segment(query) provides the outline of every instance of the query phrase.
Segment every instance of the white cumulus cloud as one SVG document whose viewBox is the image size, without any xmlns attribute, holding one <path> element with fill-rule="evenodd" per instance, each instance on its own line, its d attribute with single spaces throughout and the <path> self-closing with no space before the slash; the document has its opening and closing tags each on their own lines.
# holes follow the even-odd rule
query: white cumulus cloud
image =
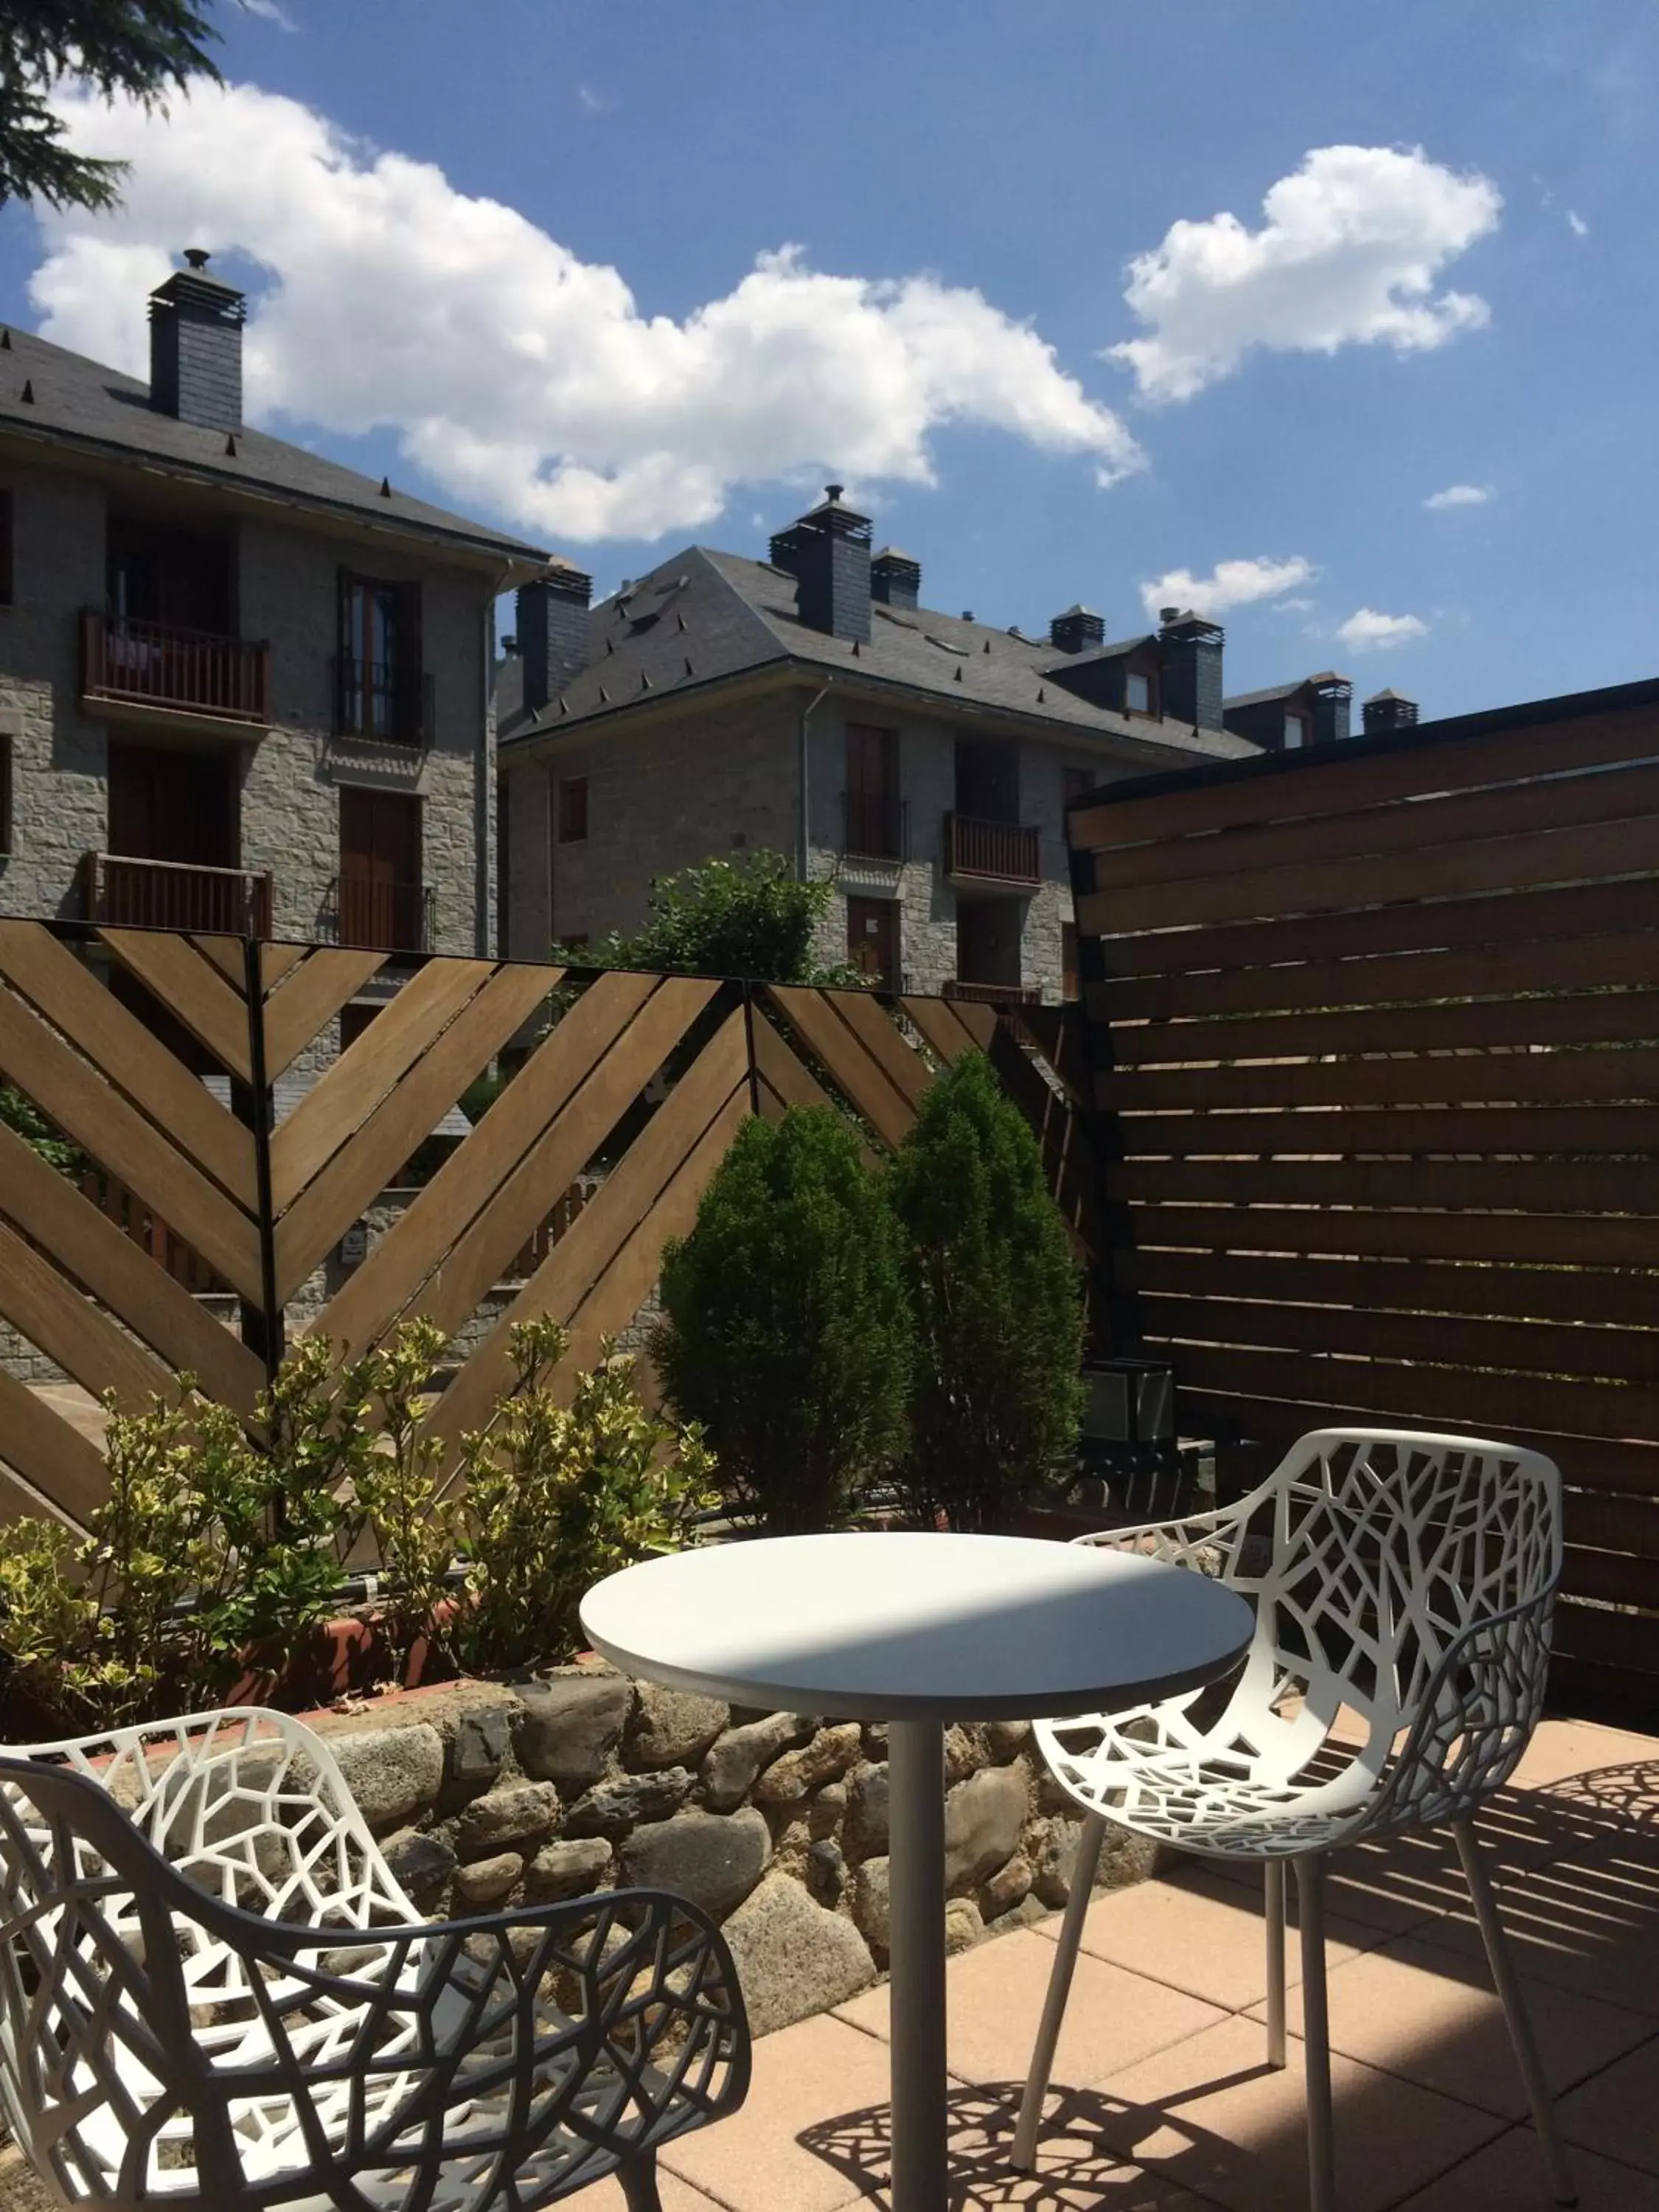
<svg viewBox="0 0 1659 2212">
<path fill-rule="evenodd" d="M 1357 654 L 1412 642 L 1428 635 L 1428 624 L 1414 615 L 1387 615 L 1363 606 L 1338 627 L 1335 635 L 1351 653 Z"/>
<path fill-rule="evenodd" d="M 46 254 L 29 287 L 48 338 L 141 374 L 145 371 L 144 298 L 185 244 L 247 254 L 266 277 L 254 287 L 246 342 L 246 388 L 254 419 L 349 434 L 393 428 L 406 454 L 454 497 L 556 540 L 658 535 L 710 522 L 739 486 L 834 474 L 860 483 L 933 481 L 932 434 L 953 422 L 989 426 L 1086 463 L 1103 484 L 1144 462 L 1121 420 L 1061 368 L 1050 345 L 974 291 L 921 274 L 889 280 L 817 272 L 793 246 L 764 255 L 732 289 L 678 319 L 643 312 L 617 269 L 585 261 L 509 206 L 459 192 L 436 166 L 356 143 L 301 103 L 244 85 L 198 88 L 165 118 L 69 92 L 60 100 L 77 150 L 131 162 L 122 208 L 108 216 L 41 214 Z"/>
<path fill-rule="evenodd" d="M 1146 332 L 1110 349 L 1133 369 L 1143 395 L 1152 400 L 1182 400 L 1235 371 L 1252 349 L 1332 353 L 1350 343 L 1387 343 L 1401 352 L 1430 349 L 1490 319 L 1486 301 L 1465 292 L 1434 289 L 1442 269 L 1497 227 L 1503 200 L 1495 185 L 1480 174 L 1462 175 L 1430 159 L 1422 149 L 1334 145 L 1310 151 L 1297 171 L 1272 185 L 1263 201 L 1264 223 L 1253 230 L 1231 212 L 1173 224 L 1159 246 L 1131 261 L 1125 298 Z"/>
<path fill-rule="evenodd" d="M 1447 487 L 1425 499 L 1423 504 L 1429 511 L 1440 511 L 1457 507 L 1480 506 L 1489 502 L 1495 496 L 1495 488 L 1490 485 L 1478 485 L 1459 483 Z"/>
<path fill-rule="evenodd" d="M 1581 239 L 1587 237 L 1589 232 L 1589 225 L 1575 210 L 1568 210 L 1566 216 L 1567 223 L 1576 236 Z"/>
<path fill-rule="evenodd" d="M 1236 606 L 1267 599 L 1275 599 L 1312 580 L 1318 572 L 1309 561 L 1299 556 L 1279 561 L 1264 557 L 1220 561 L 1207 577 L 1196 576 L 1189 568 L 1173 569 L 1140 585 L 1140 595 L 1147 615 L 1155 618 L 1162 608 L 1174 606 L 1206 615 L 1218 615 Z"/>
</svg>

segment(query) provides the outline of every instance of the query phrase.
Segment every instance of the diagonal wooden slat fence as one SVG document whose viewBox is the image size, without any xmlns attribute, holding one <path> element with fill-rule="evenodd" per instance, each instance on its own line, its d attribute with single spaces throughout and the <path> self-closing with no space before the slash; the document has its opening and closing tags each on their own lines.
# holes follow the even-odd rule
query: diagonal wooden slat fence
<svg viewBox="0 0 1659 2212">
<path fill-rule="evenodd" d="M 1493 1433 L 1536 1443 L 1559 1460 L 1569 1486 L 1568 1560 L 1557 1642 L 1564 1677 L 1595 1687 L 1659 1689 L 1659 710 L 1607 696 L 1520 726 L 1492 719 L 1113 787 L 1073 808 L 1070 824 L 1104 1184 L 1108 1291 L 1118 1329 L 1175 1364 L 1185 1427 L 1281 1444 L 1310 1426 L 1353 1419 Z"/>
</svg>

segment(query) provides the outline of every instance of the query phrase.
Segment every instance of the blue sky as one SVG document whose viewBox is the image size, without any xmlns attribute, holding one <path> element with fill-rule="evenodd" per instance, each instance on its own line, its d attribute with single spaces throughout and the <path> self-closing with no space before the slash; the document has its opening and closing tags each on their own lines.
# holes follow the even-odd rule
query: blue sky
<svg viewBox="0 0 1659 2212">
<path fill-rule="evenodd" d="M 929 603 L 1031 629 L 1080 598 L 1124 635 L 1177 577 L 1227 625 L 1230 690 L 1339 665 L 1366 692 L 1389 683 L 1443 714 L 1655 674 L 1654 571 L 1659 8 L 1650 0 L 843 0 L 832 10 L 742 0 L 594 9 L 549 0 L 262 0 L 256 14 L 222 6 L 229 101 L 198 97 L 165 122 L 71 105 L 80 143 L 134 161 L 127 211 L 108 222 L 0 215 L 0 315 L 129 366 L 143 358 L 143 298 L 175 246 L 203 241 L 251 293 L 250 395 L 269 426 L 566 552 L 609 587 L 694 538 L 754 552 L 834 474 L 874 505 L 878 531 L 922 560 Z"/>
</svg>

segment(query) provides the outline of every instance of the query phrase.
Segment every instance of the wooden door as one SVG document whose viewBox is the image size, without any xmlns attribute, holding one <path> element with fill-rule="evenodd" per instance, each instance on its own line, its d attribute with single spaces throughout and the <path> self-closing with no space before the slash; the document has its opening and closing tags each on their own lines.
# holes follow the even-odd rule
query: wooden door
<svg viewBox="0 0 1659 2212">
<path fill-rule="evenodd" d="M 846 730 L 845 850 L 866 858 L 902 859 L 902 818 L 899 792 L 897 733 L 894 729 L 850 722 Z"/>
<path fill-rule="evenodd" d="M 345 787 L 340 790 L 340 877 L 338 894 L 338 928 L 342 943 L 388 950 L 424 950 L 424 890 L 422 881 L 421 799 L 410 794 Z"/>
<path fill-rule="evenodd" d="M 893 899 L 848 896 L 848 963 L 889 988 L 900 988 L 900 902 Z"/>
</svg>

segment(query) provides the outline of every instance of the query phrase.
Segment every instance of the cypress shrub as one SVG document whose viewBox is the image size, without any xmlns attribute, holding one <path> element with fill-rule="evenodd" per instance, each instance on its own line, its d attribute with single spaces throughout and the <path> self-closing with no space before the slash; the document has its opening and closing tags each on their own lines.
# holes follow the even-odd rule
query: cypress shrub
<svg viewBox="0 0 1659 2212">
<path fill-rule="evenodd" d="M 932 1085 L 886 1178 L 886 1193 L 901 1231 L 915 1334 L 909 1445 L 901 1475 L 915 1514 L 929 1525 L 942 1512 L 954 1528 L 976 1530 L 1004 1527 L 1020 1501 L 1072 1470 L 1084 1399 L 1080 1377 L 1084 1318 L 1081 1276 L 1060 1215 L 1047 1192 L 1037 1143 L 1024 1116 L 1003 1092 L 984 1054 L 966 1054 Z"/>
<path fill-rule="evenodd" d="M 774 1534 L 811 1532 L 843 1524 L 872 1480 L 888 1472 L 902 1446 L 909 1359 L 909 1326 L 896 1226 L 852 1127 L 830 1107 L 813 1106 L 745 1123 L 704 1194 L 692 1233 L 669 1244 L 661 1276 L 665 1316 L 652 1346 L 667 1396 L 681 1419 L 699 1422 L 717 1461 L 717 1476 L 738 1510 Z"/>
</svg>

